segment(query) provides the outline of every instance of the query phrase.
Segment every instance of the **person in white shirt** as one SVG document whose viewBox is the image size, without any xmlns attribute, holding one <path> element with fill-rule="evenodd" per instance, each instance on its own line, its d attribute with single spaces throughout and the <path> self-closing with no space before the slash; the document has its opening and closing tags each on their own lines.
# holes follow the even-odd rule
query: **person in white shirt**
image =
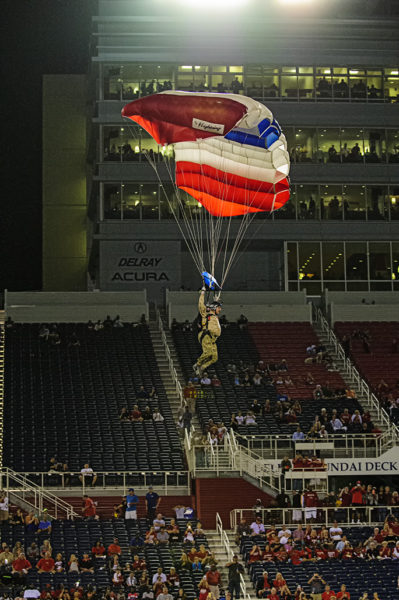
<svg viewBox="0 0 399 600">
<path fill-rule="evenodd" d="M 0 495 L 0 521 L 7 521 L 9 517 L 9 501 L 7 495 L 3 494 Z"/>
<path fill-rule="evenodd" d="M 283 536 L 288 538 L 291 537 L 292 532 L 290 531 L 292 530 L 287 529 L 285 525 L 283 525 L 281 530 L 278 533 L 278 538 L 284 537 Z"/>
<path fill-rule="evenodd" d="M 393 548 L 392 555 L 392 560 L 399 560 L 399 541 L 397 541 L 395 547 Z M 398 582 L 399 584 L 399 579 Z"/>
<path fill-rule="evenodd" d="M 252 412 L 248 412 L 246 417 L 245 420 L 245 425 L 256 425 L 256 422 L 254 414 Z"/>
<path fill-rule="evenodd" d="M 251 536 L 256 536 L 265 534 L 265 527 L 261 520 L 259 516 L 250 526 L 251 532 Z"/>
<path fill-rule="evenodd" d="M 89 485 L 94 486 L 97 480 L 97 476 L 87 462 L 81 470 L 81 475 L 79 476 L 80 482 L 81 480 L 82 485 Z"/>
<path fill-rule="evenodd" d="M 39 590 L 37 589 L 32 585 L 32 586 L 24 591 L 24 596 L 22 597 L 29 599 L 38 599 L 40 596 L 41 595 Z"/>
<path fill-rule="evenodd" d="M 334 431 L 334 432 L 339 431 L 346 431 L 346 426 L 345 428 L 340 420 L 341 419 L 335 418 L 330 421 L 330 423 Z"/>
<path fill-rule="evenodd" d="M 159 513 L 155 519 L 153 521 L 154 530 L 157 532 L 162 528 L 160 527 L 165 527 L 165 522 L 161 513 Z"/>
<path fill-rule="evenodd" d="M 156 408 L 154 411 L 153 416 L 153 421 L 156 422 L 163 422 L 164 420 L 164 418 L 159 411 L 160 410 Z"/>
<path fill-rule="evenodd" d="M 329 534 L 330 538 L 334 541 L 338 541 L 341 540 L 342 534 L 342 530 L 338 525 L 337 521 L 334 521 L 333 525 L 329 530 Z"/>
<path fill-rule="evenodd" d="M 245 418 L 242 414 L 240 410 L 236 416 L 236 421 L 238 425 L 242 425 L 244 423 L 245 419 Z"/>
<path fill-rule="evenodd" d="M 205 374 L 204 372 L 203 376 L 200 381 L 201 385 L 210 386 L 211 384 L 211 380 L 206 372 Z"/>
<path fill-rule="evenodd" d="M 154 584 L 159 580 L 163 582 L 161 583 L 165 583 L 167 579 L 167 577 L 165 573 L 163 573 L 162 567 L 159 567 L 156 572 L 153 576 L 152 580 L 152 584 Z"/>
</svg>

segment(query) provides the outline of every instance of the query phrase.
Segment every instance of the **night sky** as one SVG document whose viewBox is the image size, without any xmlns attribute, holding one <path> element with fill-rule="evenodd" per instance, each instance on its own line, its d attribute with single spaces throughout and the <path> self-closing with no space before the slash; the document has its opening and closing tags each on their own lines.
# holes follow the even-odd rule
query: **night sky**
<svg viewBox="0 0 399 600">
<path fill-rule="evenodd" d="M 0 225 L 0 289 L 20 290 L 41 289 L 41 112 L 42 74 L 86 73 L 88 66 L 91 23 L 91 16 L 96 13 L 97 0 L 1 0 L 0 60 L 1 71 L 1 153 L 2 179 Z"/>
</svg>

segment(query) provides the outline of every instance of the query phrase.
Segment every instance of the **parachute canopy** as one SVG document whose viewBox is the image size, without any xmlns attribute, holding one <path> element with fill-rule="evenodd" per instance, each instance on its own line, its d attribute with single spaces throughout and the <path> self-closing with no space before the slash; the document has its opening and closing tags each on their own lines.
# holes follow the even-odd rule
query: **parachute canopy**
<svg viewBox="0 0 399 600">
<path fill-rule="evenodd" d="M 285 138 L 279 125 L 269 110 L 262 104 L 251 98 L 235 94 L 166 91 L 133 101 L 123 108 L 122 115 L 141 125 L 161 145 L 174 144 L 175 158 L 175 182 L 177 187 L 185 191 L 201 203 L 210 214 L 216 217 L 230 217 L 259 212 L 269 212 L 281 208 L 289 198 L 289 157 Z"/>
</svg>

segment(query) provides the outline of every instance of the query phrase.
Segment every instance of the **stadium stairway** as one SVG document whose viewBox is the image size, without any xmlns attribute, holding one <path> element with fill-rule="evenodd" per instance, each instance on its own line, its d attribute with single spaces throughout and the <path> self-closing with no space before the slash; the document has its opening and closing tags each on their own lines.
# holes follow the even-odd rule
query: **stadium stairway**
<svg viewBox="0 0 399 600">
<path fill-rule="evenodd" d="M 162 335 L 159 329 L 158 323 L 156 319 L 149 321 L 149 329 L 152 343 L 160 374 L 173 415 L 175 422 L 177 422 L 179 415 L 179 411 L 181 407 L 181 401 L 171 376 L 168 359 L 162 339 Z M 166 315 L 159 312 L 162 319 L 166 340 L 178 379 L 183 389 L 185 385 L 185 381 L 184 377 L 174 343 L 172 335 L 169 329 L 166 325 Z M 201 427 L 197 415 L 193 414 L 192 424 L 197 431 L 201 431 Z"/>
<path fill-rule="evenodd" d="M 356 391 L 356 395 L 359 402 L 363 407 L 364 409 L 369 411 L 373 422 L 376 425 L 383 431 L 387 429 L 386 425 L 380 419 L 377 411 L 362 392 L 357 383 L 353 378 L 350 378 L 344 367 L 344 362 L 338 355 L 333 345 L 329 340 L 328 334 L 324 331 L 320 322 L 314 321 L 312 325 L 315 332 L 320 342 L 326 346 L 330 355 L 334 357 L 334 361 L 343 379 L 348 386 Z"/>
<path fill-rule="evenodd" d="M 226 551 L 225 547 L 221 542 L 219 533 L 214 530 L 205 530 L 205 534 L 208 542 L 209 550 L 215 554 L 215 557 L 218 562 L 218 570 L 221 575 L 221 587 L 226 591 L 228 584 L 228 569 L 225 565 L 231 560 L 231 555 L 229 556 Z M 243 577 L 246 588 L 246 594 L 248 594 L 251 600 L 256 598 L 255 591 L 247 569 L 245 569 Z M 225 532 L 229 540 L 231 550 L 235 552 L 239 555 L 239 547 L 236 547 L 234 539 L 235 533 L 225 528 Z M 247 595 L 245 600 L 248 600 Z"/>
</svg>

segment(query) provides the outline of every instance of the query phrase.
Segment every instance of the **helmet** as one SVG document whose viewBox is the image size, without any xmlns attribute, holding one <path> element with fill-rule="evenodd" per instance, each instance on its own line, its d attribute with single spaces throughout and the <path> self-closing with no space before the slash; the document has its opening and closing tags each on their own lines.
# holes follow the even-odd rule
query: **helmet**
<svg viewBox="0 0 399 600">
<path fill-rule="evenodd" d="M 220 301 L 216 301 L 216 300 L 207 304 L 207 309 L 210 310 L 215 310 L 219 307 L 222 307 L 222 303 Z"/>
</svg>

